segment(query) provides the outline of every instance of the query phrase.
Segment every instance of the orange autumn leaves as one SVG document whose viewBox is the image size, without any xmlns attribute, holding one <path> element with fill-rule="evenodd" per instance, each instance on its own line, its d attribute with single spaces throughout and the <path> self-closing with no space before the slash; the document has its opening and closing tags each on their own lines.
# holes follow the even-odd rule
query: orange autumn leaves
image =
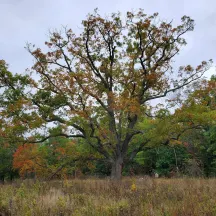
<svg viewBox="0 0 216 216">
<path fill-rule="evenodd" d="M 20 176 L 24 177 L 26 174 L 30 173 L 37 172 L 37 166 L 35 163 L 36 159 L 38 161 L 42 160 L 38 154 L 36 146 L 33 144 L 25 144 L 20 146 L 19 146 L 13 156 L 14 160 L 13 161 L 13 166 L 14 168 L 19 170 L 19 172 Z"/>
<path fill-rule="evenodd" d="M 57 143 L 53 142 L 52 146 L 33 144 L 26 144 L 19 146 L 13 156 L 13 168 L 19 170 L 20 177 L 29 177 L 27 176 L 33 174 L 37 177 L 43 178 L 48 176 L 52 173 L 63 163 L 64 163 L 68 156 L 73 157 L 74 157 L 73 153 L 75 154 L 73 143 L 69 142 L 66 146 L 62 147 Z M 52 163 L 48 162 L 50 161 L 54 161 Z M 64 168 L 62 171 L 66 171 Z"/>
<path fill-rule="evenodd" d="M 46 167 L 44 166 L 45 162 L 43 158 L 43 156 L 38 150 L 37 145 L 33 144 L 26 144 L 19 146 L 13 156 L 13 168 L 19 170 L 19 175 L 24 178 L 25 177 L 34 173 L 36 177 L 37 176 L 46 176 L 48 171 Z"/>
</svg>

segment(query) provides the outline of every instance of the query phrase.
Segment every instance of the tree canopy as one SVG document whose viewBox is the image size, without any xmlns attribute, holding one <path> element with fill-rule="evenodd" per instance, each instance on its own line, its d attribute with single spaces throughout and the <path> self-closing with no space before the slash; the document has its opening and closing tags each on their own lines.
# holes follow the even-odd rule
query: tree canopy
<svg viewBox="0 0 216 216">
<path fill-rule="evenodd" d="M 107 17 L 102 17 L 97 11 L 87 16 L 86 20 L 82 21 L 82 32 L 78 35 L 70 29 L 64 28 L 60 31 L 50 32 L 50 37 L 46 44 L 48 48 L 43 50 L 28 43 L 27 49 L 34 59 L 34 65 L 24 74 L 14 74 L 8 71 L 8 65 L 2 60 L 0 64 L 0 85 L 2 92 L 0 99 L 1 109 L 0 123 L 1 127 L 1 136 L 9 140 L 14 137 L 18 143 L 38 143 L 43 142 L 53 137 L 79 138 L 84 139 L 87 144 L 111 164 L 112 168 L 111 174 L 113 178 L 120 179 L 123 164 L 132 159 L 149 143 L 154 139 L 150 131 L 163 131 L 168 133 L 157 141 L 163 143 L 169 142 L 174 134 L 159 124 L 155 126 L 157 122 L 167 121 L 168 117 L 164 119 L 156 120 L 152 117 L 152 101 L 157 99 L 166 97 L 167 95 L 185 87 L 200 79 L 204 73 L 211 65 L 211 61 L 204 61 L 194 68 L 190 65 L 180 66 L 178 70 L 172 66 L 175 57 L 186 44 L 184 35 L 194 29 L 194 20 L 187 16 L 183 16 L 180 25 L 174 27 L 172 22 L 159 21 L 157 12 L 149 16 L 141 9 L 136 12 L 127 12 L 125 20 L 121 18 L 121 13 L 114 13 Z M 178 129 L 186 125 L 176 124 Z M 161 116 L 167 115 L 162 111 Z M 178 135 L 173 139 L 178 140 Z M 183 132 L 188 128 L 182 128 Z"/>
</svg>

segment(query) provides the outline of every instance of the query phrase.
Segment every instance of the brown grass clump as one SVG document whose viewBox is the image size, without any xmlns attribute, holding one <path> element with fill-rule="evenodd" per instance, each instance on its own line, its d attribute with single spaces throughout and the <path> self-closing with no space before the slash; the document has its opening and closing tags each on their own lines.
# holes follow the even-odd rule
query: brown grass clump
<svg viewBox="0 0 216 216">
<path fill-rule="evenodd" d="M 216 179 L 164 179 L 138 178 L 136 179 L 124 178 L 121 182 L 108 180 L 91 179 L 83 180 L 54 181 L 48 182 L 38 182 L 34 183 L 30 181 L 17 182 L 9 185 L 0 185 L 0 216 L 14 215 L 25 216 L 67 216 L 71 215 L 78 216 L 110 216 L 114 215 L 125 216 L 161 216 L 210 216 L 216 215 Z"/>
</svg>

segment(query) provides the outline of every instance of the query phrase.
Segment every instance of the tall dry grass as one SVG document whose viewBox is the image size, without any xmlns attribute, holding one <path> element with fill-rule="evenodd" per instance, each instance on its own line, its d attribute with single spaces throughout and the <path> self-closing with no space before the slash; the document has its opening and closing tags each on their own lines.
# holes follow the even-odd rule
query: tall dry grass
<svg viewBox="0 0 216 216">
<path fill-rule="evenodd" d="M 134 179 L 126 178 L 119 182 L 115 181 L 94 179 L 61 181 L 41 182 L 24 181 L 0 186 L 0 215 L 39 216 L 45 216 L 49 215 L 56 216 L 64 216 L 68 215 L 81 216 L 106 216 L 119 215 L 126 216 L 130 215 L 135 216 L 161 216 L 204 216 L 216 215 L 216 179 L 155 179 L 147 178 L 143 179 L 139 178 Z"/>
</svg>

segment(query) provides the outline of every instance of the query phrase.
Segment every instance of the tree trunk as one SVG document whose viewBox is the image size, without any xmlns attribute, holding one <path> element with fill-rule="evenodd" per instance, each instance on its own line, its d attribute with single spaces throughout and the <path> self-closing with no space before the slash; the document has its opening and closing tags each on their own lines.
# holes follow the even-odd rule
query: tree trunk
<svg viewBox="0 0 216 216">
<path fill-rule="evenodd" d="M 118 158 L 117 159 L 113 161 L 112 166 L 111 175 L 111 179 L 118 180 L 120 180 L 122 176 L 122 173 L 123 159 L 120 157 Z"/>
<path fill-rule="evenodd" d="M 5 181 L 4 176 L 1 176 L 0 179 L 0 183 L 4 184 Z"/>
</svg>

